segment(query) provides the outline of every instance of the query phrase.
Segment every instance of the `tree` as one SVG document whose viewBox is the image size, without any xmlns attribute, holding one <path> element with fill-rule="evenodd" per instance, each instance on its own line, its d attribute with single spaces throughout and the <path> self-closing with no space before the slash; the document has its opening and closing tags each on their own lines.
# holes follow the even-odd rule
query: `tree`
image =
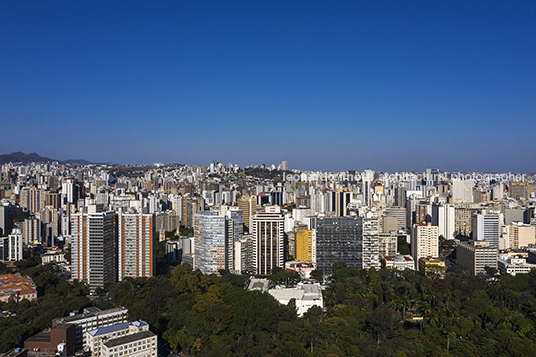
<svg viewBox="0 0 536 357">
<path fill-rule="evenodd" d="M 487 275 L 493 276 L 497 275 L 498 271 L 499 270 L 493 267 L 488 266 L 484 267 L 485 270 Z"/>
<path fill-rule="evenodd" d="M 315 305 L 308 309 L 304 314 L 304 318 L 306 322 L 306 327 L 307 337 L 310 347 L 311 354 L 314 352 L 314 347 L 319 340 L 319 327 L 322 322 L 323 312 L 321 308 Z"/>
<path fill-rule="evenodd" d="M 156 245 L 156 256 L 157 260 L 161 261 L 165 260 L 165 252 L 166 240 L 159 242 Z"/>
<path fill-rule="evenodd" d="M 100 286 L 96 288 L 94 294 L 98 296 L 102 296 L 104 295 L 104 291 Z"/>
<path fill-rule="evenodd" d="M 11 270 L 11 269 L 6 266 L 3 262 L 0 262 L 0 274 L 6 274 L 12 271 Z"/>
<path fill-rule="evenodd" d="M 71 248 L 69 245 L 65 250 L 65 252 L 64 256 L 66 260 L 70 263 L 71 261 Z"/>
<path fill-rule="evenodd" d="M 347 263 L 344 261 L 338 261 L 334 263 L 333 263 L 332 267 L 333 271 L 335 271 L 339 269 L 343 269 L 347 268 Z"/>
<path fill-rule="evenodd" d="M 168 238 L 173 238 L 175 234 L 175 231 L 165 231 L 165 237 Z"/>
<path fill-rule="evenodd" d="M 332 268 L 333 274 L 332 272 L 332 277 L 335 279 L 345 278 L 349 276 L 350 275 L 350 271 L 347 267 L 347 263 L 344 261 L 338 261 L 333 263 Z"/>
<path fill-rule="evenodd" d="M 409 255 L 410 253 L 410 246 L 406 241 L 405 237 L 403 236 L 398 238 L 398 252 L 402 255 Z"/>
<path fill-rule="evenodd" d="M 372 332 L 377 338 L 377 347 L 379 348 L 382 336 L 384 336 L 389 333 L 392 333 L 393 329 L 392 318 L 392 314 L 391 310 L 384 306 L 380 306 L 371 313 L 367 319 L 367 322 Z"/>
<path fill-rule="evenodd" d="M 311 273 L 310 275 L 312 279 L 319 281 L 321 281 L 323 279 L 323 275 L 324 275 L 322 270 L 320 269 L 314 269 Z"/>
<path fill-rule="evenodd" d="M 75 279 L 71 285 L 72 286 L 71 290 L 73 295 L 78 296 L 86 296 L 89 294 L 90 290 L 89 286 L 86 283 L 76 280 Z"/>
</svg>

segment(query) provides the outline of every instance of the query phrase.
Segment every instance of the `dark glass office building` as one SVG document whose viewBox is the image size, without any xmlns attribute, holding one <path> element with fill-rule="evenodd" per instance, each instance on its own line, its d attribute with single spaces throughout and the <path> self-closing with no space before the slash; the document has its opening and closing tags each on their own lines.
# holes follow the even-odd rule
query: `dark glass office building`
<svg viewBox="0 0 536 357">
<path fill-rule="evenodd" d="M 332 264 L 338 261 L 346 261 L 348 268 L 363 269 L 363 223 L 362 218 L 356 217 L 338 217 L 334 218 L 318 217 L 311 220 L 311 228 L 316 230 L 316 256 L 317 268 L 323 271 L 326 276 L 332 274 Z"/>
</svg>

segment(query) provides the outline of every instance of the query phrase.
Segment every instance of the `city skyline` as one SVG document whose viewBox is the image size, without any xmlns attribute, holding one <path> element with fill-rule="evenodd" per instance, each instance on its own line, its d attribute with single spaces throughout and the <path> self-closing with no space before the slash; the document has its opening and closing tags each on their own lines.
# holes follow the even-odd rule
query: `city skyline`
<svg viewBox="0 0 536 357">
<path fill-rule="evenodd" d="M 536 160 L 532 145 L 536 90 L 535 2 L 498 3 L 397 3 L 389 1 L 371 3 L 273 2 L 269 3 L 217 2 L 155 4 L 143 3 L 0 3 L 0 61 L 4 70 L 0 80 L 0 108 L 5 126 L 0 152 L 27 151 L 60 160 L 82 158 L 90 161 L 126 164 L 178 163 L 205 165 L 215 159 L 237 165 L 289 162 L 289 168 L 330 171 L 362 170 L 369 167 L 381 172 L 418 171 L 431 166 L 446 171 L 531 172 L 530 164 Z"/>
</svg>

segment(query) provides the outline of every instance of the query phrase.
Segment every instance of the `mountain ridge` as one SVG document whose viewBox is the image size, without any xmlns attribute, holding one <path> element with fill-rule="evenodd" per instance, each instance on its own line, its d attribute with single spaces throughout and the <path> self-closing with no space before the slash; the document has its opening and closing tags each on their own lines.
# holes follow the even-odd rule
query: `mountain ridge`
<svg viewBox="0 0 536 357">
<path fill-rule="evenodd" d="M 20 151 L 16 151 L 9 154 L 0 155 L 0 164 L 12 163 L 19 162 L 25 163 L 36 162 L 51 162 L 56 161 L 63 164 L 68 164 L 77 165 L 75 164 L 83 165 L 98 164 L 82 159 L 78 159 L 58 160 L 40 156 L 40 155 L 34 152 L 32 153 L 26 154 Z"/>
</svg>

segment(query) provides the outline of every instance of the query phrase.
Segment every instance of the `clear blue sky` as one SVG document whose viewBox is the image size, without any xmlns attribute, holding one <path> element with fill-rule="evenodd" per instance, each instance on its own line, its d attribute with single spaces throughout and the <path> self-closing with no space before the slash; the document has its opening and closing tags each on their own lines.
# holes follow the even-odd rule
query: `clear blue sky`
<svg viewBox="0 0 536 357">
<path fill-rule="evenodd" d="M 216 159 L 222 162 L 268 164 L 288 160 L 291 168 L 323 170 L 373 169 L 382 171 L 423 170 L 427 167 L 458 171 L 535 171 L 536 77 L 536 1 L 216 1 L 174 1 L 153 3 L 149 1 L 7 1 L 0 1 L 0 110 L 1 122 L 0 155 L 14 151 L 33 152 L 60 160 L 80 158 L 92 161 L 128 164 L 163 162 L 206 164 Z"/>
</svg>

